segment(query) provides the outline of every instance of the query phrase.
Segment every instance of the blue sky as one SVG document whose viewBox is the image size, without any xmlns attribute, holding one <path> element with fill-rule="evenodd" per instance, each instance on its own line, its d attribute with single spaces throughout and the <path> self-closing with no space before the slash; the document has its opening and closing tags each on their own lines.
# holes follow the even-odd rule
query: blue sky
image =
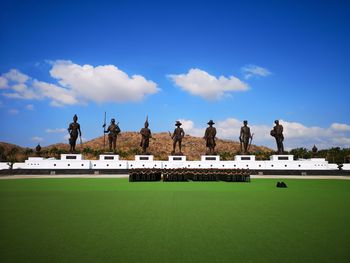
<svg viewBox="0 0 350 263">
<path fill-rule="evenodd" d="M 237 139 L 241 122 L 246 118 L 255 134 L 254 143 L 274 147 L 274 141 L 269 132 L 275 119 L 280 119 L 285 126 L 286 148 L 303 147 L 311 148 L 314 143 L 321 148 L 333 146 L 350 147 L 350 109 L 348 101 L 350 96 L 348 77 L 350 72 L 350 4 L 345 1 L 2 1 L 0 15 L 0 114 L 1 121 L 0 140 L 30 147 L 39 142 L 43 145 L 66 141 L 66 129 L 74 114 L 78 114 L 84 138 L 89 139 L 102 135 L 103 114 L 106 110 L 108 119 L 115 117 L 120 123 L 121 131 L 139 131 L 148 113 L 152 132 L 173 130 L 176 119 L 181 119 L 186 133 L 201 136 L 208 120 L 212 119 L 216 122 L 219 138 Z"/>
</svg>

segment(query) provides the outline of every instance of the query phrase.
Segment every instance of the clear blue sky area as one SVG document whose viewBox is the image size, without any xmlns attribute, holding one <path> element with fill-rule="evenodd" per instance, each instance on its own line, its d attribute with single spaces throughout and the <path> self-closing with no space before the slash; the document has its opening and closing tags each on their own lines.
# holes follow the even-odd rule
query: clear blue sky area
<svg viewBox="0 0 350 263">
<path fill-rule="evenodd" d="M 0 75 L 4 81 L 0 90 L 0 115 L 1 121 L 0 140 L 26 146 L 33 147 L 38 142 L 45 145 L 65 140 L 66 130 L 74 114 L 78 114 L 84 138 L 89 139 L 102 135 L 103 114 L 106 110 L 108 119 L 115 117 L 120 123 L 121 131 L 137 131 L 142 127 L 147 113 L 150 120 L 150 128 L 155 132 L 172 130 L 177 119 L 193 121 L 194 127 L 186 126 L 190 132 L 205 127 L 208 120 L 213 119 L 222 130 L 222 137 L 236 139 L 235 131 L 225 130 L 227 119 L 241 120 L 248 119 L 250 124 L 260 129 L 272 126 L 275 119 L 283 119 L 293 141 L 293 147 L 314 144 L 313 138 L 318 137 L 318 143 L 327 147 L 331 146 L 350 147 L 350 92 L 348 79 L 350 75 L 350 1 L 100 1 L 1 1 L 0 16 Z M 139 75 L 156 85 L 153 90 L 134 100 L 131 93 L 144 92 L 144 85 L 134 91 L 131 87 L 138 86 L 136 82 L 131 81 L 124 85 L 120 80 L 105 82 L 105 74 L 94 75 L 95 86 L 79 80 L 70 82 L 76 73 L 64 70 L 60 78 L 53 76 L 53 69 L 61 60 L 78 67 L 89 65 L 95 70 L 100 66 L 104 70 L 111 64 L 129 76 Z M 68 89 L 75 102 L 56 105 L 51 88 L 40 90 L 33 88 L 35 81 L 52 84 L 60 89 Z M 103 83 L 111 83 L 119 87 L 118 91 L 109 93 L 112 98 L 97 100 L 95 95 L 82 99 L 77 90 L 84 88 L 97 93 L 107 92 Z M 17 87 L 9 75 L 10 70 L 15 70 L 31 78 L 24 87 Z M 234 76 L 246 88 L 237 92 L 237 85 L 227 91 L 227 82 L 218 80 L 222 75 L 227 81 Z M 174 76 L 187 75 L 186 84 L 176 82 Z M 199 77 L 189 77 L 190 69 L 198 69 Z M 260 136 L 259 143 L 268 145 L 274 142 Z M 205 96 L 203 91 L 212 87 L 215 93 Z M 199 83 L 202 90 L 195 94 L 192 88 Z M 295 123 L 302 125 L 302 133 L 298 135 Z M 132 91 L 128 98 L 122 99 L 127 89 Z M 208 74 L 215 79 L 208 82 L 203 73 Z M 23 89 L 29 89 L 37 95 L 28 95 Z M 224 92 L 222 96 L 216 96 L 220 90 Z M 255 69 L 248 74 L 247 68 Z M 67 77 L 66 83 L 59 82 Z M 329 139 L 336 136 L 336 141 Z"/>
</svg>

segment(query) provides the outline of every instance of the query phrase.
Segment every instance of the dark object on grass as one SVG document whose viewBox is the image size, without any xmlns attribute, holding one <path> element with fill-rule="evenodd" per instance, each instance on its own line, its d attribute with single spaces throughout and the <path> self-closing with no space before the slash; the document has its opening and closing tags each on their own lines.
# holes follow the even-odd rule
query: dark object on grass
<svg viewBox="0 0 350 263">
<path fill-rule="evenodd" d="M 282 182 L 277 182 L 276 187 L 281 188 L 287 188 L 287 187 L 286 183 Z"/>
</svg>

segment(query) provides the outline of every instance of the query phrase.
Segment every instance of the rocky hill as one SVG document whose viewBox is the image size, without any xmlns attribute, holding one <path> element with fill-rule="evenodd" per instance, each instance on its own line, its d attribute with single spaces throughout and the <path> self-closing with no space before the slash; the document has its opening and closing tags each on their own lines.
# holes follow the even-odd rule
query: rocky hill
<svg viewBox="0 0 350 263">
<path fill-rule="evenodd" d="M 127 159 L 132 160 L 136 154 L 141 154 L 140 141 L 140 135 L 136 132 L 123 132 L 118 136 L 117 145 L 118 152 L 122 159 Z M 168 156 L 172 150 L 172 141 L 168 133 L 155 133 L 150 142 L 149 152 L 152 153 L 157 160 L 167 160 Z M 207 150 L 205 146 L 205 142 L 203 138 L 186 135 L 183 141 L 183 153 L 186 155 L 188 160 L 199 160 L 201 155 L 205 154 Z M 106 135 L 106 146 L 104 151 L 103 144 L 104 138 L 101 136 L 77 146 L 77 150 L 85 155 L 86 158 L 91 159 L 96 159 L 100 153 L 108 151 L 108 138 Z M 239 142 L 235 141 L 218 139 L 216 149 L 221 156 L 222 159 L 233 159 L 233 156 L 239 152 L 240 148 Z M 21 160 L 27 156 L 31 156 L 36 153 L 30 149 L 17 146 L 5 143 L 0 143 L 0 146 L 7 155 L 10 149 L 17 148 L 11 153 L 18 155 L 16 159 L 21 159 Z M 53 156 L 58 157 L 60 153 L 66 153 L 69 149 L 69 144 L 59 143 L 42 148 L 43 157 Z M 250 152 L 265 154 L 270 153 L 271 149 L 261 146 L 251 145 Z"/>
</svg>

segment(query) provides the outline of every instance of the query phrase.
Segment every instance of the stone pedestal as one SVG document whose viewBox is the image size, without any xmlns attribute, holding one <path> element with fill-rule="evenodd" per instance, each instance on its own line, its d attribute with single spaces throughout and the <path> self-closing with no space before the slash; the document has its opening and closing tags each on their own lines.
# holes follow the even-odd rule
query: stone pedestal
<svg viewBox="0 0 350 263">
<path fill-rule="evenodd" d="M 161 169 L 162 167 L 162 161 L 154 161 L 154 156 L 152 155 L 135 155 L 135 160 L 133 161 L 128 161 L 128 168 L 131 169 L 141 169 L 139 168 L 146 169 Z"/>
<path fill-rule="evenodd" d="M 270 161 L 292 161 L 294 160 L 294 156 L 292 155 L 273 155 L 271 156 L 270 157 Z"/>
<path fill-rule="evenodd" d="M 202 155 L 201 157 L 201 161 L 203 162 L 212 161 L 220 161 L 220 156 L 218 155 Z"/>
<path fill-rule="evenodd" d="M 182 155 L 170 155 L 172 156 L 168 156 L 168 161 L 171 162 L 180 162 L 178 161 L 182 162 L 186 161 L 187 157 Z"/>
<path fill-rule="evenodd" d="M 78 161 L 84 160 L 83 155 L 81 154 L 61 154 L 61 158 L 60 158 L 61 160 L 72 161 L 76 160 L 76 161 L 80 160 Z"/>
<path fill-rule="evenodd" d="M 236 155 L 234 159 L 234 161 L 255 161 L 255 155 Z"/>
<path fill-rule="evenodd" d="M 99 160 L 104 161 L 119 161 L 119 155 L 113 154 L 104 154 L 99 156 Z"/>
<path fill-rule="evenodd" d="M 135 155 L 135 161 L 153 161 L 154 157 L 153 155 Z"/>
</svg>

